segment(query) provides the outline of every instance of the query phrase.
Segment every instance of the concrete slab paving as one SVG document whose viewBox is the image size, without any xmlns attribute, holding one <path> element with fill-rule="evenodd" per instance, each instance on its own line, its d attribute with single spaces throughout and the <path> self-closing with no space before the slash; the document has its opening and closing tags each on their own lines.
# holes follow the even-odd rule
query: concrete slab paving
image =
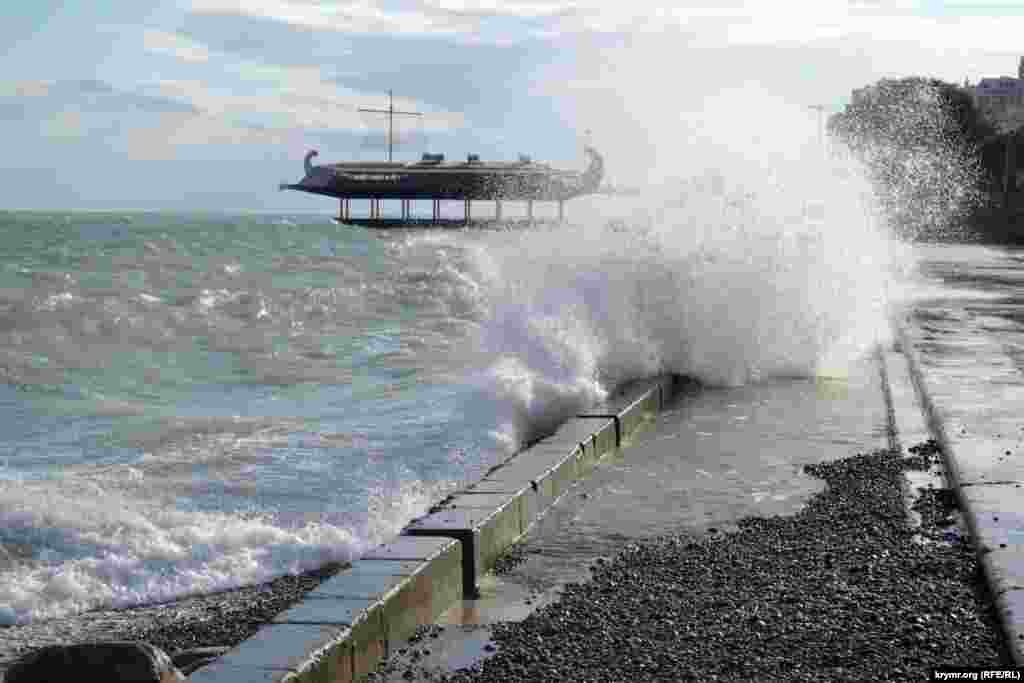
<svg viewBox="0 0 1024 683">
<path fill-rule="evenodd" d="M 623 436 L 622 430 L 618 420 L 588 411 L 587 415 L 594 416 L 572 418 L 565 423 L 552 435 L 544 439 L 541 443 L 546 444 L 569 444 L 576 443 L 585 445 L 593 445 L 599 457 L 618 447 Z"/>
<path fill-rule="evenodd" d="M 957 497 L 959 506 L 983 570 L 990 594 L 996 598 L 1005 640 L 1017 666 L 1024 666 L 1024 598 L 1020 587 L 1024 581 L 1024 463 L 1024 447 L 1020 424 L 1024 418 L 1002 405 L 1001 395 L 1007 406 L 1020 405 L 1020 394 L 1024 388 L 1017 382 L 1004 381 L 994 382 L 992 377 L 981 378 L 977 387 L 969 386 L 975 378 L 940 375 L 939 383 L 924 369 L 913 338 L 898 320 L 894 325 L 901 349 L 906 358 L 910 380 L 915 388 L 932 436 L 940 446 L 947 480 Z M 954 378 L 968 383 L 960 389 L 977 392 L 979 399 L 949 401 L 949 395 L 958 389 L 951 384 Z M 939 406 L 953 406 L 952 411 Z"/>
<path fill-rule="evenodd" d="M 448 536 L 462 543 L 463 573 L 463 595 L 477 595 L 476 578 L 492 566 L 494 561 L 502 551 L 522 535 L 524 515 L 520 498 L 503 495 L 499 505 L 480 508 L 467 507 L 445 508 L 416 519 L 406 526 L 402 533 L 412 536 Z"/>
<path fill-rule="evenodd" d="M 258 680 L 281 681 L 289 675 L 314 668 L 327 674 L 334 674 L 337 680 L 351 680 L 351 645 L 338 645 L 344 642 L 349 630 L 347 626 L 315 624 L 271 624 L 263 627 L 255 634 L 215 662 L 194 672 L 187 680 L 204 683 Z"/>
<path fill-rule="evenodd" d="M 1021 667 L 1021 662 L 1024 661 L 1024 632 L 1014 626 L 1024 621 L 1024 590 L 1018 589 L 1010 589 L 996 595 L 996 603 L 998 612 L 1003 623 L 1009 626 L 1006 642 L 1017 665 Z"/>
<path fill-rule="evenodd" d="M 400 536 L 369 551 L 362 556 L 361 560 L 429 560 L 442 553 L 450 546 L 451 541 L 447 539 L 404 536 Z"/>
<path fill-rule="evenodd" d="M 460 544 L 453 539 L 399 537 L 377 547 L 306 595 L 302 600 L 280 614 L 251 637 L 213 663 L 196 671 L 189 680 L 218 681 L 270 680 L 294 683 L 347 682 L 361 679 L 387 654 L 391 644 L 409 637 L 418 625 L 432 623 L 443 609 L 462 596 L 462 557 Z"/>
<path fill-rule="evenodd" d="M 631 541 L 672 532 L 707 533 L 710 527 L 721 528 L 748 514 L 792 513 L 822 484 L 801 471 L 804 465 L 888 446 L 890 425 L 877 358 L 867 358 L 851 367 L 848 375 L 814 380 L 783 380 L 745 387 L 693 390 L 660 414 L 632 439 L 632 445 L 599 461 L 591 476 L 579 482 L 538 522 L 514 551 L 523 561 L 502 575 L 487 574 L 478 581 L 479 598 L 457 602 L 436 621 L 445 630 L 408 648 L 419 654 L 397 658 L 392 670 L 377 681 L 427 680 L 488 656 L 488 624 L 525 619 L 536 608 L 555 601 L 566 582 L 587 580 L 593 561 L 614 556 Z M 499 479 L 482 484 L 488 491 L 503 487 Z"/>
<path fill-rule="evenodd" d="M 208 664 L 189 676 L 186 680 L 191 681 L 226 683 L 282 683 L 287 677 L 295 675 L 293 671 L 288 669 L 264 669 L 233 665 L 221 659 Z"/>
<path fill-rule="evenodd" d="M 328 579 L 307 594 L 311 597 L 335 597 L 373 599 L 385 594 L 400 584 L 418 568 L 420 563 L 413 561 L 374 561 L 356 561 L 351 568 Z M 378 568 L 373 565 L 387 565 Z"/>
<path fill-rule="evenodd" d="M 882 352 L 888 383 L 889 400 L 891 401 L 895 429 L 898 445 L 905 451 L 909 447 L 927 440 L 932 437 L 925 416 L 924 409 L 912 383 L 907 357 L 902 352 L 892 349 L 887 349 Z"/>
<path fill-rule="evenodd" d="M 291 608 L 279 614 L 273 619 L 271 623 L 310 624 L 333 624 L 350 627 L 358 620 L 365 617 L 366 613 L 375 601 L 370 599 L 339 597 L 327 595 L 311 596 L 307 594 L 306 598 Z"/>
</svg>

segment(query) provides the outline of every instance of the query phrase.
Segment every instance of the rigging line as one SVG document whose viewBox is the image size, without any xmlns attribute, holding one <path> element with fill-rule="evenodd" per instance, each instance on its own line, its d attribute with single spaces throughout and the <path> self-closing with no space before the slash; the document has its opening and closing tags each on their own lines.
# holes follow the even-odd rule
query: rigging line
<svg viewBox="0 0 1024 683">
<path fill-rule="evenodd" d="M 393 120 L 395 114 L 413 116 L 422 116 L 422 112 L 409 112 L 394 109 L 393 102 L 393 90 L 388 90 L 389 102 L 388 109 L 382 109 L 360 108 L 356 110 L 360 112 L 377 113 L 383 113 L 388 114 L 388 162 L 392 162 L 393 138 Z"/>
</svg>

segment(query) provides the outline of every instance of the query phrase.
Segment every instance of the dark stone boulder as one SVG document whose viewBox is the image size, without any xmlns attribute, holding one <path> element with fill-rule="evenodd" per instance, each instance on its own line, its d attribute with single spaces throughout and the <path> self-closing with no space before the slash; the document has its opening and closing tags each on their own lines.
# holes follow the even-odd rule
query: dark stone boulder
<svg viewBox="0 0 1024 683">
<path fill-rule="evenodd" d="M 94 680 L 99 682 L 140 683 L 183 683 L 185 678 L 163 651 L 147 643 L 139 642 L 108 642 L 70 645 L 51 645 L 33 651 L 12 665 L 8 670 L 4 679 L 5 683 L 62 683 L 81 680 Z"/>
<path fill-rule="evenodd" d="M 211 663 L 225 654 L 231 648 L 224 646 L 212 646 L 210 647 L 199 647 L 175 652 L 171 657 L 174 664 L 184 675 L 188 676 L 198 669 L 203 667 Z"/>
</svg>

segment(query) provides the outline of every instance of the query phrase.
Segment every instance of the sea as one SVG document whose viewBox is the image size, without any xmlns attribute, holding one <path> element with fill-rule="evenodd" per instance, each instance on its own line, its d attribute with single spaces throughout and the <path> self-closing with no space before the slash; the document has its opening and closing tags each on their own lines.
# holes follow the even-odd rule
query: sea
<svg viewBox="0 0 1024 683">
<path fill-rule="evenodd" d="M 1005 250 L 930 251 L 896 237 L 872 202 L 869 185 L 849 160 L 826 157 L 815 150 L 755 175 L 711 169 L 649 183 L 640 195 L 583 197 L 569 203 L 567 223 L 457 229 L 376 230 L 334 223 L 328 205 L 322 213 L 86 211 L 5 211 L 0 221 L 0 624 L 22 624 L 107 607 L 143 605 L 246 585 L 360 556 L 438 500 L 629 381 L 671 372 L 711 387 L 834 375 L 890 338 L 889 319 L 897 309 L 957 286 L 934 267 L 950 254 L 1016 264 Z"/>
</svg>

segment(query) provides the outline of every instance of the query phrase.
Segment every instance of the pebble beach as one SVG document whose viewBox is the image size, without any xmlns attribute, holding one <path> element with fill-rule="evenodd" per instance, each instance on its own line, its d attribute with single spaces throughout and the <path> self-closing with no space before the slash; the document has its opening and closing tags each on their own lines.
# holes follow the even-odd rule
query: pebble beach
<svg viewBox="0 0 1024 683">
<path fill-rule="evenodd" d="M 381 666 L 379 679 L 429 680 L 456 683 L 495 681 L 926 681 L 939 666 L 1009 666 L 972 549 L 958 530 L 951 498 L 941 489 L 922 489 L 915 498 L 913 515 L 907 513 L 905 470 L 928 468 L 936 457 L 934 444 L 921 444 L 908 459 L 889 451 L 875 451 L 807 468 L 828 485 L 793 516 L 741 519 L 735 530 L 710 532 L 698 538 L 686 532 L 631 544 L 614 559 L 596 561 L 588 581 L 566 585 L 559 600 L 535 611 L 524 620 L 493 625 L 493 655 L 469 668 L 449 674 L 430 674 L 404 658 Z"/>
</svg>

